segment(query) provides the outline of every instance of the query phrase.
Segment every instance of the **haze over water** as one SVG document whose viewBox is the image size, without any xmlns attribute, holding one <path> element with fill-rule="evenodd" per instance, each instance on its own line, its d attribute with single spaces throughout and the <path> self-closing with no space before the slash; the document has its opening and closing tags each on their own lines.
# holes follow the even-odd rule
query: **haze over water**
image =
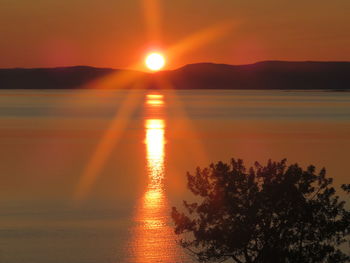
<svg viewBox="0 0 350 263">
<path fill-rule="evenodd" d="M 336 185 L 347 182 L 347 164 L 350 151 L 350 92 L 297 91 L 162 91 L 154 92 L 142 90 L 134 91 L 82 90 L 72 91 L 0 90 L 0 178 L 0 262 L 15 263 L 63 262 L 67 263 L 108 262 L 189 262 L 175 242 L 170 216 L 171 206 L 180 206 L 183 199 L 189 199 L 185 175 L 186 171 L 194 172 L 196 166 L 205 166 L 217 160 L 229 161 L 230 157 L 241 158 L 250 166 L 255 161 L 265 162 L 270 158 L 277 160 L 287 158 L 289 163 L 297 162 L 302 165 L 315 164 L 318 169 L 325 166 L 329 176 L 334 177 Z M 74 203 L 73 196 L 92 155 L 115 116 L 124 120 L 117 128 L 120 133 L 112 152 L 86 196 L 79 204 Z M 124 114 L 118 114 L 125 109 Z"/>
</svg>

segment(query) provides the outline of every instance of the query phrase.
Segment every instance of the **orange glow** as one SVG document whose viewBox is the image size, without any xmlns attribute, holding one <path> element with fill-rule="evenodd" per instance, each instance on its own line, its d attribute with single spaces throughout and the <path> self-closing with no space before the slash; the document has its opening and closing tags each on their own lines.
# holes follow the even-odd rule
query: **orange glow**
<svg viewBox="0 0 350 263">
<path fill-rule="evenodd" d="M 161 69 L 165 66 L 165 59 L 164 55 L 158 52 L 154 52 L 149 54 L 148 54 L 145 60 L 145 65 L 146 63 L 147 68 L 153 71 L 157 71 Z"/>
<path fill-rule="evenodd" d="M 333 1 L 317 1 L 317 13 L 313 1 L 288 1 L 287 8 L 272 0 L 262 1 L 166 1 L 156 0 L 122 1 L 109 0 L 103 1 L 84 1 L 84 8 L 77 4 L 72 5 L 70 1 L 8 1 L 1 1 L 0 16 L 3 20 L 1 24 L 1 38 L 8 40 L 1 42 L 1 53 L 0 67 L 55 67 L 59 65 L 76 65 L 87 64 L 102 67 L 124 68 L 130 64 L 133 55 L 137 53 L 139 45 L 158 46 L 164 42 L 179 39 L 191 28 L 234 17 L 241 22 L 241 29 L 234 34 L 229 35 L 225 42 L 196 51 L 194 55 L 179 60 L 176 66 L 212 58 L 215 62 L 234 64 L 245 64 L 263 60 L 350 60 L 349 30 L 350 18 L 348 14 L 349 2 L 345 0 Z M 111 26 L 115 23 L 122 26 L 118 29 L 118 35 L 111 33 Z M 61 33 L 54 34 L 44 26 L 49 21 L 50 27 Z M 63 10 L 71 10 L 65 13 L 64 21 L 61 19 Z M 90 10 L 94 10 L 94 15 L 88 15 Z M 136 56 L 143 56 L 143 50 Z M 26 27 L 26 33 L 21 31 Z"/>
</svg>

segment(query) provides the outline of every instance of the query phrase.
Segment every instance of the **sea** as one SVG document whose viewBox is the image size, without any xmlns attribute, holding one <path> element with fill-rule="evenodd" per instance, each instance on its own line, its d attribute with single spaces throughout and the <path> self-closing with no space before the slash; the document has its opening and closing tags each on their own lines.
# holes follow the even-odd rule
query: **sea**
<svg viewBox="0 0 350 263">
<path fill-rule="evenodd" d="M 0 263 L 178 263 L 193 262 L 193 257 L 179 245 L 180 236 L 175 235 L 171 212 L 172 206 L 183 211 L 183 200 L 191 201 L 195 198 L 187 187 L 187 172 L 193 174 L 198 166 L 202 168 L 219 161 L 228 162 L 233 158 L 242 159 L 248 168 L 257 161 L 265 165 L 269 159 L 279 161 L 286 158 L 288 164 L 296 163 L 305 168 L 312 163 L 318 171 L 325 166 L 328 176 L 334 178 L 334 187 L 349 182 L 350 140 L 350 92 L 270 90 L 144 90 L 140 89 L 122 90 L 85 89 L 77 90 L 0 90 Z"/>
</svg>

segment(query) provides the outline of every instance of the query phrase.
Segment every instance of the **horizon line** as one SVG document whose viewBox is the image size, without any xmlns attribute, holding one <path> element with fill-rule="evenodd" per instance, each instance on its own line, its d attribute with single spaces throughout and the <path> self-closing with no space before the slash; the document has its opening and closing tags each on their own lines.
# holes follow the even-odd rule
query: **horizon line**
<svg viewBox="0 0 350 263">
<path fill-rule="evenodd" d="M 179 67 L 171 69 L 164 69 L 157 72 L 162 72 L 173 71 L 178 70 L 187 66 L 195 65 L 208 64 L 216 65 L 235 66 L 245 66 L 254 65 L 262 63 L 273 63 L 277 62 L 282 63 L 350 63 L 350 61 L 344 60 L 262 60 L 251 63 L 241 64 L 232 64 L 213 62 L 197 62 L 185 64 Z M 56 66 L 40 67 L 42 66 L 34 67 L 0 67 L 0 70 L 32 70 L 55 69 L 59 69 L 80 68 L 85 68 L 105 70 L 126 71 L 130 71 L 144 73 L 155 73 L 145 70 L 140 70 L 124 68 L 104 67 L 86 65 L 82 65 L 76 64 L 78 65 L 64 66 Z"/>
</svg>

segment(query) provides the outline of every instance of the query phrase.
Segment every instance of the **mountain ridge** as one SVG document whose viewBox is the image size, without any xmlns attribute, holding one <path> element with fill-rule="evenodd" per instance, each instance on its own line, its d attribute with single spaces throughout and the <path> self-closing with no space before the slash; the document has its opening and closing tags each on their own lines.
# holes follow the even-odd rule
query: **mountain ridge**
<svg viewBox="0 0 350 263">
<path fill-rule="evenodd" d="M 165 79 L 176 89 L 311 89 L 350 90 L 350 62 L 344 61 L 290 61 L 268 60 L 244 65 L 235 65 L 207 62 L 188 64 L 173 70 L 167 70 L 154 73 L 148 73 L 134 70 L 107 68 L 101 68 L 82 65 L 64 67 L 42 68 L 20 68 L 0 69 L 0 89 L 69 89 L 86 88 L 91 87 L 90 83 L 95 82 L 104 78 L 109 78 L 115 76 L 119 73 L 136 77 L 137 81 L 142 81 L 145 88 L 160 88 L 158 78 Z M 98 88 L 130 88 L 130 85 L 119 86 L 111 82 L 108 87 L 100 86 Z"/>
</svg>

